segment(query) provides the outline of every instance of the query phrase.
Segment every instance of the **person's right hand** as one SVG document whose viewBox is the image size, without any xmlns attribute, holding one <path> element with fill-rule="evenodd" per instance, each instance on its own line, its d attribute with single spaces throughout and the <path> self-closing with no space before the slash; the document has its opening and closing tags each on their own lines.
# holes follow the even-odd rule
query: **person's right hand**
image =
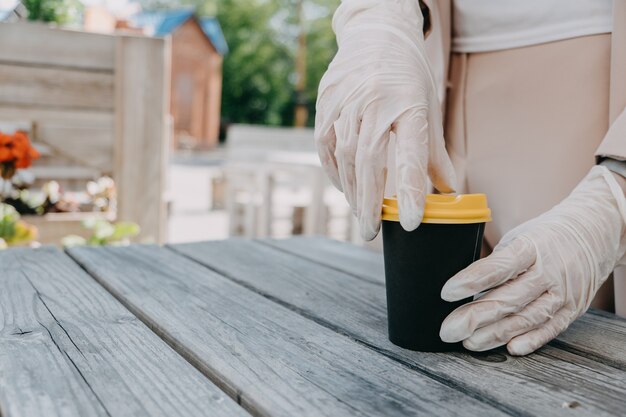
<svg viewBox="0 0 626 417">
<path fill-rule="evenodd" d="M 396 183 L 400 222 L 403 228 L 409 231 L 416 229 L 422 220 L 429 177 L 440 192 L 453 192 L 455 187 L 455 173 L 444 146 L 441 111 L 434 80 L 427 60 L 422 29 L 423 21 L 418 0 L 343 0 L 333 18 L 333 29 L 337 35 L 338 51 L 320 83 L 316 109 L 315 138 L 322 165 L 335 186 L 342 191 L 359 221 L 361 234 L 365 240 L 372 240 L 379 232 L 387 169 L 387 152 L 391 131 L 396 134 Z"/>
</svg>

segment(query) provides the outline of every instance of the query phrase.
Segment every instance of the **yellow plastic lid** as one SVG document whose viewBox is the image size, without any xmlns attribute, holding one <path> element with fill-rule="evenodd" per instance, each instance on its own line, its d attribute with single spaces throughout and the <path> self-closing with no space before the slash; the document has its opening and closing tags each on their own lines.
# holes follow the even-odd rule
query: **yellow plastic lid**
<svg viewBox="0 0 626 417">
<path fill-rule="evenodd" d="M 450 195 L 427 194 L 424 215 L 422 223 L 441 224 L 458 224 L 481 223 L 491 221 L 491 211 L 488 206 L 487 199 L 485 194 L 472 194 Z M 383 202 L 382 215 L 382 220 L 395 221 L 399 221 L 397 198 L 385 198 Z"/>
</svg>

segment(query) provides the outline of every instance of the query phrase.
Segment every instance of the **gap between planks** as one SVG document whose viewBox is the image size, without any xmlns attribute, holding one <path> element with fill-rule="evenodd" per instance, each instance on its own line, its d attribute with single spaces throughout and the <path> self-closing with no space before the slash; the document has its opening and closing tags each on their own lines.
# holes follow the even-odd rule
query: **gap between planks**
<svg viewBox="0 0 626 417">
<path fill-rule="evenodd" d="M 72 71 L 77 71 L 95 73 L 107 74 L 114 75 L 114 70 L 112 69 L 91 67 L 86 66 L 74 65 L 61 64 L 41 62 L 32 62 L 20 61 L 12 60 L 0 59 L 0 65 L 6 65 L 23 67 L 34 68 L 54 69 Z"/>
<path fill-rule="evenodd" d="M 339 241 L 316 237 L 297 237 L 288 239 L 259 239 L 254 241 L 263 245 L 311 262 L 314 262 L 339 272 L 347 274 L 363 281 L 378 283 L 384 286 L 384 272 L 379 268 L 374 275 L 371 271 L 382 265 L 383 261 L 382 254 Z M 620 353 L 622 343 L 616 341 L 610 346 L 594 340 L 588 340 L 580 335 L 583 325 L 590 325 L 597 321 L 596 317 L 602 317 L 615 322 L 621 323 L 620 333 L 626 335 L 626 319 L 598 310 L 589 310 L 586 314 L 573 323 L 568 330 L 563 333 L 556 339 L 550 342 L 549 345 L 576 355 L 602 363 L 626 372 L 626 352 Z M 349 251 L 353 255 L 360 257 L 362 261 L 369 263 L 369 268 L 365 269 L 371 277 L 361 276 L 356 269 L 351 266 L 346 267 L 345 262 L 338 266 L 336 260 L 323 255 L 327 248 L 320 248 L 320 244 L 331 246 L 336 249 Z M 301 250 L 304 244 L 313 253 L 303 254 Z M 615 354 L 619 354 L 619 360 L 614 359 Z M 380 280 L 375 280 L 380 273 Z"/>
<path fill-rule="evenodd" d="M 493 400 L 466 386 L 436 374 L 425 367 L 421 367 L 400 358 L 392 352 L 386 350 L 378 347 L 376 345 L 360 339 L 353 334 L 330 322 L 307 312 L 307 311 L 259 289 L 235 277 L 231 274 L 225 271 L 200 262 L 196 259 L 176 250 L 172 245 L 165 245 L 165 248 L 198 264 L 269 300 L 278 304 L 316 323 L 345 337 L 358 344 L 370 349 L 403 365 L 431 379 L 444 385 L 457 390 L 475 399 L 499 409 L 510 414 L 521 415 L 518 410 L 513 409 Z M 271 247 L 275 250 L 281 250 L 276 248 Z"/>
<path fill-rule="evenodd" d="M 186 415 L 204 415 L 208 411 L 230 416 L 248 414 L 194 368 L 177 352 L 169 347 L 78 266 L 71 258 L 57 249 L 46 247 L 38 249 L 11 249 L 0 253 L 0 263 L 4 267 L 0 279 L 4 285 L 4 299 L 0 306 L 0 320 L 4 319 L 4 332 L 0 331 L 0 340 L 7 349 L 15 348 L 15 355 L 4 356 L 5 367 L 0 373 L 9 382 L 5 391 L 0 390 L 9 414 L 29 416 L 47 415 L 81 416 L 92 415 L 87 408 L 99 411 L 103 415 L 177 415 L 176 411 Z M 26 373 L 20 359 L 30 366 Z M 89 398 L 79 402 L 82 392 Z M 45 412 L 33 408 L 45 406 Z"/>
<path fill-rule="evenodd" d="M 307 311 L 292 304 L 284 301 L 245 282 L 236 278 L 225 271 L 203 263 L 181 252 L 177 251 L 173 245 L 165 245 L 165 248 L 196 263 L 197 264 L 214 272 L 249 290 L 298 314 L 309 320 L 349 339 L 354 342 L 388 358 L 426 377 L 460 392 L 476 400 L 491 406 L 510 415 L 523 416 L 532 416 L 532 414 L 523 413 L 519 410 L 508 406 L 488 397 L 486 397 L 481 393 L 463 384 L 458 383 L 435 373 L 424 367 L 421 367 L 400 358 L 392 352 L 380 348 L 375 345 L 359 339 L 349 332 L 345 331 L 332 323 L 307 312 Z M 275 250 L 281 250 L 276 248 L 271 248 Z"/>
<path fill-rule="evenodd" d="M 253 300 L 258 303 L 258 306 L 254 306 L 255 311 L 258 309 L 266 313 L 271 312 L 267 319 L 261 314 L 258 319 L 247 319 L 243 311 L 244 317 L 235 319 L 232 315 L 235 325 L 243 325 L 244 327 L 253 324 L 257 321 L 263 325 L 268 321 L 276 320 L 278 316 L 285 313 L 274 312 L 275 308 L 279 309 L 286 308 L 275 302 L 271 301 L 261 302 L 267 298 L 255 291 L 250 291 L 219 273 L 203 274 L 202 271 L 209 271 L 210 269 L 170 249 L 160 252 L 158 248 L 139 245 L 136 245 L 128 256 L 124 255 L 120 248 L 113 248 L 109 251 L 103 252 L 104 257 L 97 257 L 94 250 L 82 249 L 78 249 L 74 251 L 70 251 L 70 255 L 87 270 L 90 271 L 90 275 L 97 277 L 97 281 L 105 280 L 111 282 L 111 287 L 104 285 L 109 290 L 119 294 L 120 300 L 124 305 L 133 304 L 137 304 L 141 306 L 142 310 L 140 317 L 144 316 L 145 320 L 154 322 L 158 327 L 157 332 L 163 338 L 171 338 L 174 342 L 174 348 L 178 350 L 182 356 L 189 360 L 190 356 L 195 354 L 199 359 L 204 361 L 201 371 L 217 375 L 222 382 L 227 381 L 236 386 L 240 386 L 241 382 L 241 378 L 238 373 L 232 374 L 231 366 L 235 366 L 235 372 L 241 365 L 237 365 L 240 359 L 234 358 L 233 365 L 229 365 L 228 372 L 224 373 L 223 365 L 217 366 L 214 360 L 206 360 L 213 357 L 214 352 L 218 359 L 224 353 L 222 348 L 217 351 L 212 350 L 207 351 L 214 342 L 210 339 L 204 339 L 203 348 L 196 345 L 198 335 L 195 328 L 191 335 L 189 326 L 183 328 L 175 327 L 182 324 L 180 321 L 185 314 L 193 313 L 196 318 L 196 310 L 200 301 L 199 294 L 205 294 L 209 299 L 218 297 L 227 290 L 231 291 L 237 288 L 241 288 L 240 292 L 241 296 L 237 295 L 241 308 Z M 329 396 L 339 400 L 340 392 L 354 388 L 353 383 L 358 383 L 363 378 L 367 378 L 370 382 L 372 386 L 384 386 L 380 384 L 390 378 L 385 375 L 396 375 L 391 378 L 396 380 L 402 376 L 406 378 L 401 386 L 412 387 L 419 385 L 426 384 L 425 386 L 431 386 L 428 381 L 437 382 L 416 372 L 415 377 L 410 377 L 411 373 L 406 373 L 401 370 L 406 366 L 390 367 L 390 369 L 396 368 L 396 373 L 387 374 L 386 372 L 379 374 L 377 372 L 366 377 L 362 368 L 359 364 L 355 369 L 356 373 L 343 374 L 343 371 L 333 371 L 334 374 L 340 378 L 335 384 L 340 383 L 339 381 L 350 382 L 347 386 L 341 385 L 342 389 L 338 392 L 332 391 L 327 392 Z M 450 395 L 458 401 L 462 398 L 468 398 L 461 402 L 469 413 L 472 410 L 476 411 L 477 408 L 484 411 L 489 410 L 494 414 L 498 414 L 504 411 L 506 414 L 520 414 L 518 410 L 514 410 L 496 402 L 493 404 L 481 397 L 477 398 L 468 395 L 460 390 L 454 389 L 447 385 L 436 383 L 433 387 L 424 391 L 414 399 L 407 403 L 410 407 L 414 407 L 418 404 L 425 406 L 430 403 L 424 402 L 424 395 L 432 391 L 441 392 L 445 392 Z M 349 356 L 344 357 L 339 356 L 340 361 L 337 364 L 339 370 L 348 365 L 353 366 L 356 364 L 355 359 L 346 359 L 353 358 L 349 353 L 361 352 L 371 359 L 377 357 L 371 349 L 364 348 L 362 344 L 358 344 L 353 342 L 353 340 L 342 335 L 338 334 L 325 326 L 319 326 L 319 334 L 321 338 L 333 336 L 329 341 L 328 349 L 324 349 L 324 358 L 319 366 L 325 367 L 328 359 L 327 355 L 341 347 L 341 349 L 348 348 L 348 351 L 340 350 Z M 144 287 L 148 281 L 142 285 L 143 279 L 138 278 L 145 278 L 144 274 L 150 270 L 154 281 L 152 285 L 156 282 L 166 286 L 162 287 L 161 291 L 166 291 L 168 295 L 165 297 L 170 297 L 169 292 L 167 289 L 172 284 L 172 290 L 179 295 L 183 293 L 187 287 L 183 288 L 179 288 L 177 282 L 188 282 L 189 288 L 195 288 L 194 295 L 195 299 L 190 299 L 188 307 L 184 306 L 170 312 L 166 307 L 170 301 L 158 293 L 150 295 L 144 292 Z M 299 344 L 292 340 L 291 334 L 298 335 L 294 333 L 287 332 L 288 328 L 296 325 L 287 318 L 300 322 L 307 336 L 318 324 L 298 314 L 294 314 L 278 321 L 275 323 L 281 323 L 280 331 L 270 338 L 265 341 L 275 348 L 276 342 L 282 340 L 287 342 L 285 353 Z M 264 400 L 258 395 L 268 390 L 273 391 L 279 390 L 278 393 L 287 393 L 293 390 L 300 392 L 310 392 L 308 391 L 300 391 L 304 388 L 298 385 L 298 380 L 306 375 L 300 375 L 295 381 L 296 386 L 291 383 L 286 386 L 287 380 L 284 380 L 278 387 L 264 388 L 255 388 L 249 392 L 244 390 L 244 395 L 247 399 L 247 403 L 252 407 L 258 405 L 265 407 L 269 404 L 273 404 L 274 400 Z M 313 391 L 296 402 L 299 408 L 305 404 L 312 404 L 311 401 L 318 402 L 318 391 L 325 388 L 319 385 L 319 375 L 308 382 L 311 383 L 316 387 L 310 387 Z M 380 392 L 384 394 L 381 400 L 375 399 L 360 399 L 355 403 L 346 403 L 351 408 L 357 405 L 359 414 L 363 411 L 361 407 L 368 404 L 374 405 L 375 404 L 377 408 L 387 403 L 389 392 L 386 390 Z M 371 362 L 366 368 L 370 368 L 374 369 L 379 368 L 384 364 L 391 365 L 398 362 L 380 354 L 380 362 Z M 221 317 L 221 313 L 214 314 L 207 310 L 210 315 L 205 318 L 212 320 L 219 319 L 225 326 L 230 327 L 230 321 L 224 322 Z M 157 323 L 156 320 L 164 307 L 170 314 L 169 319 Z M 244 355 L 245 360 L 257 358 L 258 348 L 254 348 L 251 353 Z M 285 370 L 281 371 L 279 377 L 283 378 L 293 372 L 304 372 L 299 366 L 285 374 Z M 243 346 L 248 348 L 254 345 L 245 344 L 254 336 L 249 335 L 237 343 L 243 343 Z M 446 409 L 449 413 L 449 405 L 443 403 L 438 406 L 441 412 L 445 414 Z M 114 261 L 117 257 L 122 263 L 119 269 L 108 265 L 118 264 Z M 313 340 L 306 336 L 306 340 L 314 344 L 319 343 L 316 335 Z M 259 368 L 250 368 L 257 379 Z M 304 352 L 311 348 L 300 347 L 296 350 Z M 201 325 L 201 330 L 209 330 L 205 327 L 210 324 L 205 323 Z M 136 277 L 140 281 L 135 281 L 132 274 L 141 274 Z M 231 338 L 231 331 L 227 329 L 227 338 Z M 130 270 L 122 272 L 123 268 L 131 268 Z M 144 262 L 148 269 L 142 269 Z M 251 309 L 254 307 L 250 306 L 243 309 Z M 273 359 L 268 363 L 272 363 L 277 360 Z M 212 352 L 210 356 L 206 356 L 208 352 Z M 395 394 L 388 398 L 396 398 Z M 354 343 L 354 349 L 349 346 Z M 212 291 L 218 291 L 217 295 Z M 312 323 L 306 324 L 307 320 Z M 208 292 L 212 286 L 215 287 Z M 211 308 L 218 308 L 216 305 Z M 134 308 L 130 311 L 137 311 Z M 325 410 L 318 410 L 320 413 Z M 141 260 L 139 264 L 135 262 Z M 208 302 L 203 297 L 204 302 Z M 276 304 L 276 308 L 271 306 Z M 228 307 L 225 311 L 230 311 Z M 216 336 L 212 336 L 215 341 Z M 308 347 L 308 342 L 304 344 Z M 232 353 L 228 353 L 229 358 Z M 287 386 L 294 387 L 288 389 Z M 161 263 L 160 267 L 156 264 Z M 212 329 L 209 334 L 214 332 Z M 191 275 L 185 275 L 185 272 Z M 205 279 L 208 280 L 205 285 Z M 214 331 L 220 331 L 219 328 Z M 295 329 L 289 329 L 290 332 Z M 179 258 L 180 262 L 176 263 Z M 145 304 L 142 300 L 146 300 Z M 172 333 L 175 329 L 176 333 Z M 185 279 L 187 276 L 189 280 Z M 259 412 L 263 410 L 262 407 Z"/>
<path fill-rule="evenodd" d="M 92 278 L 97 284 L 101 286 L 114 298 L 139 320 L 145 325 L 161 340 L 176 352 L 182 358 L 197 370 L 226 394 L 254 417 L 268 417 L 260 413 L 256 409 L 248 407 L 242 403 L 241 392 L 240 390 L 228 384 L 210 369 L 203 364 L 202 360 L 179 344 L 167 337 L 163 337 L 162 331 L 144 315 L 141 309 L 121 296 L 114 288 L 95 274 L 94 274 L 77 258 L 71 252 L 67 251 L 65 253 L 74 261 L 76 265 Z"/>
<path fill-rule="evenodd" d="M 423 370 L 426 376 L 431 375 L 440 378 L 438 374 L 429 369 L 418 366 L 412 358 L 410 363 L 398 356 L 398 354 L 392 351 L 387 352 L 384 348 L 368 343 L 366 336 L 360 335 L 358 331 L 353 334 L 350 329 L 343 330 L 342 328 L 322 317 L 315 311 L 311 313 L 293 304 L 293 301 L 284 301 L 279 297 L 284 297 L 284 295 L 278 296 L 273 295 L 252 283 L 243 281 L 235 276 L 219 267 L 219 258 L 212 261 L 207 261 L 207 256 L 196 257 L 202 252 L 201 250 L 194 254 L 192 249 L 189 253 L 185 253 L 185 247 L 193 247 L 202 248 L 202 243 L 199 244 L 193 244 L 170 246 L 169 249 L 185 256 L 216 272 L 253 291 L 296 312 L 301 315 L 338 333 L 340 333 L 361 344 L 396 361 L 417 371 Z M 247 249 L 241 251 L 245 253 L 253 250 L 255 245 L 261 247 L 265 247 L 265 252 L 277 252 L 281 253 L 288 258 L 294 256 L 288 251 L 282 251 L 273 247 L 272 245 L 262 245 L 257 242 L 239 239 L 234 239 L 230 241 L 230 245 L 237 244 L 247 246 Z M 583 363 L 574 366 L 575 370 L 565 365 L 573 358 L 565 356 L 555 363 L 555 371 L 565 374 L 576 375 L 577 371 L 584 369 L 586 365 L 591 365 Z M 551 351 L 550 355 L 542 355 L 540 352 L 536 358 L 544 358 L 533 362 L 532 357 L 525 359 L 524 365 L 518 365 L 524 367 L 540 367 L 550 363 L 551 359 L 546 360 L 548 356 L 553 358 L 555 353 Z M 477 398 L 483 399 L 488 393 L 476 391 L 471 385 L 461 384 L 460 386 L 467 390 L 467 394 L 471 394 L 478 396 Z M 593 368 L 588 371 L 599 375 L 606 376 L 601 369 L 606 364 L 600 363 L 596 363 Z M 212 243 L 217 250 L 218 242 L 206 242 L 205 250 L 209 250 Z M 318 261 L 313 261 L 307 257 L 304 261 L 310 263 L 314 263 L 319 264 Z M 320 268 L 330 270 L 334 268 L 327 268 L 324 264 L 320 264 Z M 555 385 L 554 378 L 552 378 L 552 382 L 548 382 L 548 386 Z M 520 413 L 524 406 L 515 410 L 515 413 Z M 222 243 L 225 247 L 220 248 L 228 253 L 227 246 Z M 587 395 L 596 388 L 589 388 Z M 311 268 L 312 266 L 301 265 L 305 268 Z M 264 257 L 269 258 L 269 254 L 265 253 Z M 484 360 L 489 361 L 488 355 Z M 562 395 L 559 397 L 567 397 L 567 395 Z M 367 281 L 368 285 L 373 284 Z M 604 372 L 609 372 L 607 368 Z M 503 356 L 506 360 L 506 356 L 499 354 Z M 303 257 L 295 257 L 301 259 Z"/>
</svg>

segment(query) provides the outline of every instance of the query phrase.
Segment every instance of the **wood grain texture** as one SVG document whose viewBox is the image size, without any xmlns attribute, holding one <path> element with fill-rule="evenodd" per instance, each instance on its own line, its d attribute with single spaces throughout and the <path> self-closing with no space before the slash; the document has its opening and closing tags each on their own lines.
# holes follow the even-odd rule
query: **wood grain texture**
<svg viewBox="0 0 626 417">
<path fill-rule="evenodd" d="M 140 239 L 163 242 L 165 238 L 166 207 L 164 197 L 166 166 L 166 154 L 169 143 L 167 124 L 169 96 L 169 41 L 162 39 L 121 35 L 117 37 L 116 51 L 115 114 L 116 138 L 114 149 L 114 166 L 113 173 L 117 188 L 118 216 L 120 220 L 133 221 L 139 224 L 141 229 Z"/>
<path fill-rule="evenodd" d="M 466 353 L 440 354 L 413 352 L 399 348 L 387 340 L 385 291 L 383 287 L 262 244 L 252 241 L 232 239 L 228 241 L 174 245 L 173 249 L 288 307 L 338 332 L 348 335 L 373 349 L 425 374 L 430 375 L 453 384 L 469 394 L 503 406 L 511 413 L 525 415 L 569 415 L 571 410 L 561 408 L 561 404 L 576 401 L 584 406 L 576 412 L 582 415 L 612 415 L 626 407 L 626 373 L 613 367 L 549 346 L 543 349 L 539 353 L 522 358 L 510 357 L 502 350 L 488 354 L 471 355 Z M 587 327 L 586 336 L 601 338 L 601 333 Z M 364 251 L 363 256 L 370 260 L 372 254 Z M 292 239 L 284 241 L 286 246 Z"/>
<path fill-rule="evenodd" d="M 27 120 L 31 122 L 32 126 L 31 138 L 35 144 L 42 144 L 49 147 L 52 155 L 46 155 L 46 160 L 50 160 L 50 163 L 61 162 L 54 156 L 64 156 L 63 162 L 67 163 L 67 158 L 79 165 L 95 168 L 111 176 L 113 168 L 114 119 L 112 112 L 81 110 L 67 110 L 32 108 L 20 108 L 8 105 L 0 105 L 0 121 L 14 121 Z M 35 166 L 39 165 L 42 161 L 40 160 Z"/>
<path fill-rule="evenodd" d="M 0 393 L 0 415 L 5 416 L 45 417 L 58 416 L 243 416 L 248 414 L 154 334 L 64 254 L 52 248 L 37 249 L 15 249 L 0 251 Z"/>
<path fill-rule="evenodd" d="M 269 239 L 259 240 L 261 244 L 269 245 L 278 249 L 352 275 L 361 279 L 376 282 L 384 285 L 384 272 L 383 255 L 351 244 L 319 237 L 299 237 L 288 239 Z M 551 342 L 552 345 L 576 354 L 595 359 L 602 362 L 626 371 L 626 351 L 624 347 L 626 340 L 626 319 L 620 318 L 614 315 L 597 310 L 592 310 L 574 322 L 566 332 L 560 335 L 556 341 Z M 594 328 L 594 333 L 590 335 L 589 330 Z"/>
<path fill-rule="evenodd" d="M 112 71 L 114 67 L 114 52 L 115 38 L 110 35 L 97 34 L 51 28 L 45 24 L 37 23 L 17 22 L 19 23 L 0 23 L 0 62 L 4 62 L 65 67 L 83 69 Z"/>
<path fill-rule="evenodd" d="M 90 72 L 72 69 L 62 69 L 50 67 L 33 67 L 18 65 L 0 64 L 0 104 L 23 107 L 70 109 L 96 109 L 105 111 L 113 109 L 113 73 Z"/>
<path fill-rule="evenodd" d="M 88 167 L 97 170 L 103 174 L 111 175 L 113 170 L 113 145 L 114 141 L 113 132 L 113 123 L 110 126 L 99 128 L 94 125 L 85 127 L 70 123 L 63 125 L 39 124 L 37 127 L 37 142 L 42 142 L 52 148 L 54 154 L 74 162 L 78 165 Z"/>
<path fill-rule="evenodd" d="M 260 240 L 261 243 L 273 246 L 282 250 L 352 275 L 358 278 L 384 285 L 384 267 L 382 254 L 351 244 L 321 237 L 295 237 L 288 239 L 268 239 Z"/>
<path fill-rule="evenodd" d="M 626 319 L 620 318 L 612 314 L 597 310 L 590 310 L 589 312 L 570 325 L 570 327 L 554 341 L 550 344 L 586 357 L 609 364 L 626 372 Z"/>
<path fill-rule="evenodd" d="M 135 245 L 127 248 L 73 248 L 69 254 L 172 346 L 254 414 L 260 416 L 350 416 L 465 415 L 470 416 L 503 415 L 497 408 L 462 393 L 451 387 L 412 371 L 406 367 L 304 317 L 170 250 L 154 246 Z M 249 254 L 243 250 L 232 254 L 245 264 Z"/>
</svg>

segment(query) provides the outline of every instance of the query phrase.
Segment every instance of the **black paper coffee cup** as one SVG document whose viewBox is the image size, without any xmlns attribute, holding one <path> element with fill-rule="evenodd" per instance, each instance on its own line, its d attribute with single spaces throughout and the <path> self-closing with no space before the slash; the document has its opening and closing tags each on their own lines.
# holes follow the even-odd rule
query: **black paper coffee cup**
<svg viewBox="0 0 626 417">
<path fill-rule="evenodd" d="M 382 222 L 389 337 L 391 342 L 403 348 L 420 351 L 440 352 L 461 349 L 460 343 L 452 344 L 443 342 L 439 336 L 441 324 L 448 314 L 461 305 L 472 300 L 471 298 L 455 302 L 446 302 L 440 297 L 441 289 L 447 280 L 479 258 L 485 223 L 491 220 L 486 196 L 482 194 L 452 195 L 427 195 L 423 223 L 415 231 L 407 232 L 401 226 L 398 219 L 397 201 L 393 199 L 384 199 Z"/>
</svg>

